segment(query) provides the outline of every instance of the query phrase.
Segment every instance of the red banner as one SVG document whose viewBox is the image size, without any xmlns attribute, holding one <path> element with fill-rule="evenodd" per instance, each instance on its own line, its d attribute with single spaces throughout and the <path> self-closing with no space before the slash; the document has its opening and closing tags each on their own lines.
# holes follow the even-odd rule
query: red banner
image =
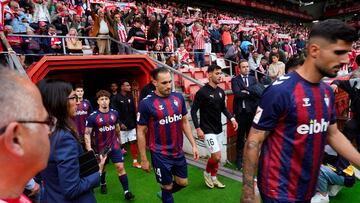
<svg viewBox="0 0 360 203">
<path fill-rule="evenodd" d="M 90 3 L 97 3 L 101 4 L 102 3 L 106 3 L 106 0 L 90 0 Z"/>
</svg>

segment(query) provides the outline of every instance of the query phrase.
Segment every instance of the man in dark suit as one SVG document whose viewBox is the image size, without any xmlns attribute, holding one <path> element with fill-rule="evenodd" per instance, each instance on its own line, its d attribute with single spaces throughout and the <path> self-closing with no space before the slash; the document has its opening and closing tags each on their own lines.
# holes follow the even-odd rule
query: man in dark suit
<svg viewBox="0 0 360 203">
<path fill-rule="evenodd" d="M 236 120 L 239 126 L 237 132 L 237 141 L 236 148 L 237 146 L 236 164 L 239 169 L 243 168 L 242 167 L 242 157 L 245 140 L 245 137 L 248 135 L 257 106 L 262 93 L 263 87 L 259 84 L 254 76 L 249 75 L 249 71 L 250 71 L 248 63 L 246 60 L 242 59 L 239 63 L 239 75 L 232 79 L 231 83 L 234 96 L 233 107 L 233 112 L 235 115 Z"/>
</svg>

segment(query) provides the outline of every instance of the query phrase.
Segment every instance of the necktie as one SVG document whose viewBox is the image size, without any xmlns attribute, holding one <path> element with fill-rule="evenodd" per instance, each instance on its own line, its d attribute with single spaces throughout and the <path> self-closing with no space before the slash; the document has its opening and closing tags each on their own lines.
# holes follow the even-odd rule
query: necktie
<svg viewBox="0 0 360 203">
<path fill-rule="evenodd" d="M 243 79 L 245 85 L 248 86 L 249 85 L 248 82 L 248 77 L 246 76 L 244 76 Z"/>
</svg>

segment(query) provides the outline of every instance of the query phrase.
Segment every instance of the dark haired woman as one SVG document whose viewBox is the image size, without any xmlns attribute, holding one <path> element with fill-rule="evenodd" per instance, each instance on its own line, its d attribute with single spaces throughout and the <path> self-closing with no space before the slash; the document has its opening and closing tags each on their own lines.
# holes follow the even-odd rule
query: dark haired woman
<svg viewBox="0 0 360 203">
<path fill-rule="evenodd" d="M 42 97 L 44 105 L 50 116 L 57 119 L 56 129 L 50 137 L 50 155 L 47 168 L 41 172 L 45 187 L 43 202 L 60 203 L 70 203 L 74 202 L 81 203 L 91 203 L 96 202 L 92 189 L 100 184 L 100 173 L 96 172 L 88 176 L 81 178 L 79 173 L 80 171 L 79 161 L 78 157 L 84 152 L 80 144 L 77 133 L 74 129 L 72 122 L 72 117 L 74 117 L 76 112 L 76 102 L 77 98 L 70 84 L 61 80 L 51 79 L 46 79 L 39 82 L 38 84 Z M 101 156 L 101 160 L 99 166 L 101 172 L 103 167 L 105 159 Z"/>
</svg>

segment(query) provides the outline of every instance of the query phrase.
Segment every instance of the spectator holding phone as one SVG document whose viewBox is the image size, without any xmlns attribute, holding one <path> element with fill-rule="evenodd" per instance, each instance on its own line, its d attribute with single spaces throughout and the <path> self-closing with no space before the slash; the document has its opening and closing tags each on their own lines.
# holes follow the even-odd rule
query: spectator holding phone
<svg viewBox="0 0 360 203">
<path fill-rule="evenodd" d="M 38 84 L 42 97 L 44 105 L 50 117 L 57 121 L 56 126 L 50 137 L 50 156 L 48 162 L 47 168 L 41 172 L 41 175 L 45 184 L 44 202 L 61 203 L 70 203 L 74 202 L 81 203 L 95 203 L 96 201 L 95 197 L 92 191 L 93 188 L 99 185 L 101 172 L 105 162 L 105 158 L 101 155 L 100 158 L 99 169 L 100 167 L 99 173 L 96 172 L 88 176 L 81 178 L 79 173 L 80 169 L 79 162 L 79 157 L 83 152 L 76 129 L 71 119 L 76 115 L 76 103 L 78 99 L 72 87 L 69 83 L 55 79 L 46 79 L 39 82 Z"/>
</svg>

